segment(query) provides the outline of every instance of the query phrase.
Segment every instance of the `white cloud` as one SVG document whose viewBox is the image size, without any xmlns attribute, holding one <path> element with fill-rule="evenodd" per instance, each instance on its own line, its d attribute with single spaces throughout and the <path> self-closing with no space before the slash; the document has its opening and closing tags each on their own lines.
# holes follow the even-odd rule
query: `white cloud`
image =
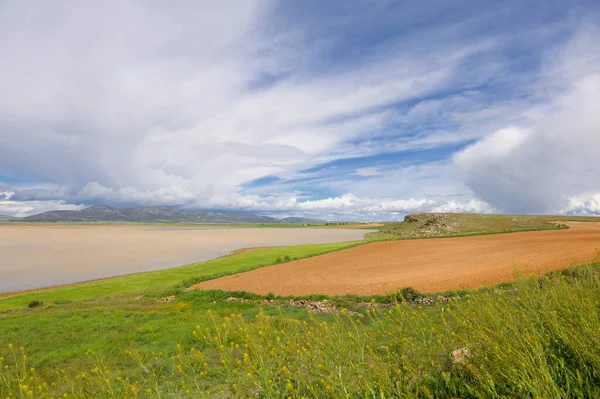
<svg viewBox="0 0 600 399">
<path fill-rule="evenodd" d="M 326 189 L 333 189 L 341 191 L 351 189 L 353 193 L 360 197 L 369 197 L 375 194 L 380 197 L 395 198 L 404 198 L 408 197 L 419 198 L 428 198 L 438 201 L 442 201 L 449 196 L 459 196 L 462 201 L 465 192 L 469 192 L 455 176 L 455 167 L 450 161 L 438 161 L 414 165 L 408 160 L 405 165 L 400 163 L 380 169 L 380 174 L 366 179 L 359 179 L 355 181 L 346 177 L 333 177 L 317 185 Z"/>
<path fill-rule="evenodd" d="M 460 168 L 465 182 L 477 196 L 502 211 L 517 212 L 556 212 L 563 208 L 569 209 L 568 197 L 576 197 L 587 192 L 600 192 L 600 164 L 598 160 L 598 149 L 600 145 L 600 46 L 595 38 L 598 34 L 592 35 L 586 31 L 577 36 L 558 56 L 534 90 L 534 95 L 548 94 L 551 100 L 523 111 L 526 121 L 522 126 L 501 129 L 477 142 L 455 156 L 454 160 Z"/>
<path fill-rule="evenodd" d="M 476 200 L 471 200 L 463 202 L 452 200 L 446 203 L 438 205 L 431 209 L 432 212 L 447 213 L 491 213 L 495 212 L 494 208 L 487 203 L 482 201 Z"/>
<path fill-rule="evenodd" d="M 156 3 L 133 4 L 109 1 L 90 6 L 67 0 L 60 8 L 48 3 L 3 2 L 0 6 L 0 168 L 43 184 L 32 198 L 180 205 L 206 207 L 235 195 L 242 184 L 267 175 L 291 176 L 317 164 L 343 158 L 376 154 L 382 147 L 361 145 L 359 141 L 378 137 L 386 127 L 397 122 L 398 112 L 389 105 L 431 94 L 452 84 L 464 59 L 490 47 L 490 42 L 454 37 L 432 52 L 422 52 L 417 45 L 405 46 L 411 37 L 391 39 L 387 48 L 375 48 L 356 63 L 342 64 L 334 71 L 309 69 L 310 63 L 317 61 L 313 42 L 304 42 L 308 32 L 272 30 L 269 25 L 273 5 L 267 1 L 241 1 L 225 4 L 206 1 L 188 2 L 178 7 L 163 7 Z M 256 85 L 264 75 L 276 77 L 274 84 Z M 31 190 L 15 189 L 20 199 L 32 194 Z M 411 148 L 422 146 L 407 139 L 401 145 Z"/>
<path fill-rule="evenodd" d="M 467 148 L 456 155 L 455 159 L 457 163 L 464 167 L 468 167 L 470 163 L 477 162 L 477 157 L 485 158 L 486 160 L 502 158 L 508 156 L 513 152 L 519 148 L 529 135 L 528 131 L 521 129 L 512 127 L 500 130 L 480 140 Z"/>
<path fill-rule="evenodd" d="M 14 194 L 11 192 L 0 192 L 0 215 L 18 217 L 22 217 L 53 210 L 79 210 L 84 208 L 86 206 L 78 205 L 68 204 L 61 200 L 41 201 L 23 201 L 11 200 Z"/>
<path fill-rule="evenodd" d="M 376 176 L 382 175 L 382 173 L 378 168 L 372 167 L 365 167 L 361 168 L 358 168 L 354 171 L 353 175 L 365 177 Z"/>
<path fill-rule="evenodd" d="M 402 219 L 406 214 L 416 212 L 444 212 L 489 213 L 494 210 L 491 206 L 481 201 L 434 200 L 422 198 L 399 199 L 382 197 L 360 197 L 350 192 L 342 195 L 318 200 L 307 200 L 294 194 L 279 195 L 271 197 L 251 196 L 236 196 L 232 198 L 232 207 L 251 212 L 265 213 L 276 217 L 287 216 L 306 216 L 326 218 L 330 220 L 395 220 Z"/>
<path fill-rule="evenodd" d="M 297 207 L 301 210 L 308 211 L 324 210 L 330 212 L 335 210 L 340 211 L 348 211 L 357 213 L 390 212 L 398 212 L 407 213 L 430 206 L 435 202 L 423 199 L 417 200 L 413 199 L 403 200 L 399 200 L 387 198 L 360 198 L 350 193 L 337 197 L 297 203 Z"/>
<path fill-rule="evenodd" d="M 584 196 L 576 198 L 574 197 L 568 198 L 568 204 L 559 212 L 564 214 L 585 215 L 591 215 L 600 216 L 600 194 L 597 194 L 586 197 Z"/>
</svg>

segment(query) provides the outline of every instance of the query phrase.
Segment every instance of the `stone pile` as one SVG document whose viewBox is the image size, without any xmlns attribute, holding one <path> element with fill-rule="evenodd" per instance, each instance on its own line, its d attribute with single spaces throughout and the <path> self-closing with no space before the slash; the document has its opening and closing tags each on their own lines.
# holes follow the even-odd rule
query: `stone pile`
<svg viewBox="0 0 600 399">
<path fill-rule="evenodd" d="M 457 296 L 447 297 L 442 296 L 438 296 L 436 297 L 424 297 L 418 298 L 413 301 L 412 302 L 418 305 L 432 305 L 436 303 L 442 303 L 454 301 L 459 299 L 461 298 Z"/>
<path fill-rule="evenodd" d="M 163 303 L 167 303 L 170 302 L 175 301 L 177 297 L 174 295 L 172 295 L 170 296 L 165 297 L 158 299 L 157 298 L 157 302 Z"/>
<path fill-rule="evenodd" d="M 296 301 L 291 301 L 290 304 L 295 307 L 304 307 L 314 313 L 337 313 L 340 311 L 334 306 L 330 305 L 328 300 L 317 301 L 303 300 L 298 300 Z"/>
</svg>

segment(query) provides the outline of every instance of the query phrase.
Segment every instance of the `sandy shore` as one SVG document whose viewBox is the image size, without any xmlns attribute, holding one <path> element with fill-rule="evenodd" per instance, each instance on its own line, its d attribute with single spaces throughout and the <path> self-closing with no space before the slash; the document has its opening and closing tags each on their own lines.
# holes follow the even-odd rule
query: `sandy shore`
<svg viewBox="0 0 600 399">
<path fill-rule="evenodd" d="M 217 258 L 240 248 L 340 242 L 359 240 L 369 231 L 361 230 L 329 229 L 302 229 L 199 227 L 139 226 L 0 226 L 0 292 L 22 290 L 70 283 L 118 275 L 159 269 Z"/>
<path fill-rule="evenodd" d="M 241 290 L 264 294 L 271 292 L 281 295 L 327 294 L 338 295 L 349 293 L 366 295 L 387 293 L 402 287 L 410 286 L 425 292 L 435 292 L 468 288 L 474 288 L 511 280 L 516 269 L 524 273 L 542 273 L 576 264 L 588 263 L 595 258 L 600 247 L 600 223 L 582 223 L 568 222 L 572 229 L 564 230 L 527 232 L 470 237 L 378 242 L 320 256 L 259 269 L 249 272 L 200 283 L 195 288 L 233 290 Z"/>
</svg>

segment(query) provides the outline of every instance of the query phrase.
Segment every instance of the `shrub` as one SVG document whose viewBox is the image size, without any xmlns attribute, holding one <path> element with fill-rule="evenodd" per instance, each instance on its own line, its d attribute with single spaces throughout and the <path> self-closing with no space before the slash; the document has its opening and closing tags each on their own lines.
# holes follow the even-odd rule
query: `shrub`
<svg viewBox="0 0 600 399">
<path fill-rule="evenodd" d="M 34 308 L 39 307 L 43 305 L 43 303 L 42 301 L 34 300 L 30 302 L 27 307 L 30 308 Z"/>
<path fill-rule="evenodd" d="M 284 257 L 279 256 L 276 258 L 275 258 L 274 262 L 275 264 L 279 264 L 289 262 L 292 260 L 289 255 L 282 256 Z"/>
<path fill-rule="evenodd" d="M 424 296 L 423 294 L 411 287 L 405 287 L 398 290 L 391 294 L 393 301 L 400 302 L 411 302 L 415 300 Z"/>
</svg>

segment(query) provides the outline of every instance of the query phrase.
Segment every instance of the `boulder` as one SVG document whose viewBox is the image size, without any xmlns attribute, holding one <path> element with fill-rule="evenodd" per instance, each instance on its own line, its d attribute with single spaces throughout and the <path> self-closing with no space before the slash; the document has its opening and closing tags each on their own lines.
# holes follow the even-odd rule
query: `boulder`
<svg viewBox="0 0 600 399">
<path fill-rule="evenodd" d="M 459 349 L 454 350 L 451 354 L 451 360 L 453 364 L 460 365 L 464 365 L 471 354 L 470 350 L 468 348 L 464 347 Z"/>
</svg>

